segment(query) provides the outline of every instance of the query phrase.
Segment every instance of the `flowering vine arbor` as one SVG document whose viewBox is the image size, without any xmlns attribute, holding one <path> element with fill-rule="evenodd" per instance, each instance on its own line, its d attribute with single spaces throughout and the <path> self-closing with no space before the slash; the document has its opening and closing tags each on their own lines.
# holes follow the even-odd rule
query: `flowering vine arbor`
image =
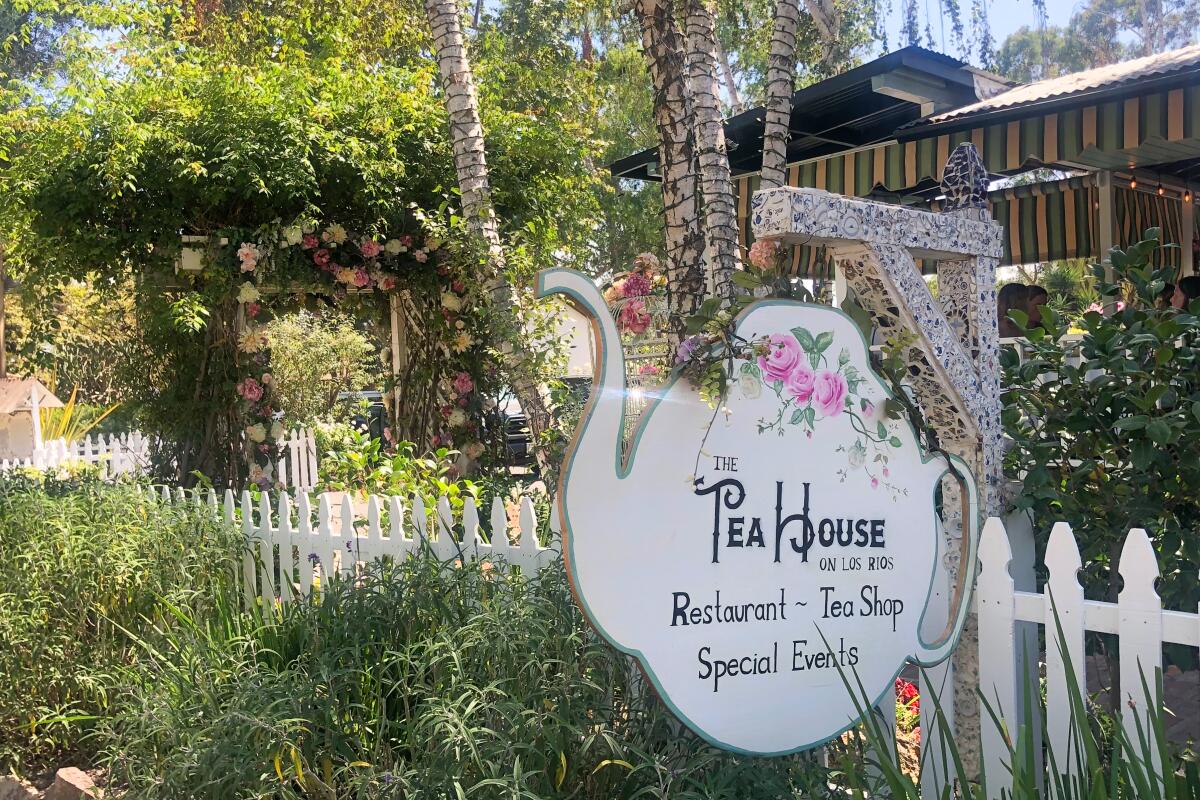
<svg viewBox="0 0 1200 800">
<path fill-rule="evenodd" d="M 485 302 L 470 286 L 464 265 L 469 257 L 469 245 L 459 243 L 448 231 L 430 232 L 432 225 L 392 236 L 348 230 L 342 224 L 302 220 L 293 224 L 193 238 L 209 243 L 202 252 L 185 250 L 178 263 L 187 283 L 227 286 L 237 305 L 231 324 L 236 336 L 238 378 L 236 390 L 250 481 L 266 487 L 275 483 L 276 445 L 286 426 L 275 396 L 275 381 L 270 370 L 270 343 L 263 320 L 269 315 L 318 299 L 329 304 L 365 305 L 389 320 L 390 365 L 395 385 L 390 394 L 390 410 L 397 427 L 392 436 L 433 446 L 456 446 L 473 459 L 482 455 L 482 419 L 491 412 L 478 388 L 494 381 L 494 370 L 483 346 L 489 321 Z"/>
<path fill-rule="evenodd" d="M 984 514 L 990 516 L 1002 513 L 1000 399 L 995 269 L 1003 252 L 1003 227 L 992 220 L 986 204 L 987 172 L 973 144 L 963 143 L 949 158 L 941 182 L 946 201 L 940 214 L 886 204 L 859 200 L 818 190 L 787 187 L 757 192 L 752 201 L 754 236 L 793 245 L 823 245 L 834 262 L 839 281 L 844 280 L 883 337 L 901 350 L 908 369 L 906 379 L 937 447 L 964 459 L 979 479 Z M 953 721 L 964 744 L 979 740 L 973 635 L 969 627 L 953 667 L 959 671 Z M 956 483 L 943 481 L 943 513 L 949 537 L 961 537 L 962 523 Z M 921 274 L 920 260 L 936 262 L 939 296 L 935 299 Z M 959 548 L 947 546 L 944 567 L 951 576 L 957 573 Z M 944 595 L 952 581 L 939 587 Z"/>
</svg>

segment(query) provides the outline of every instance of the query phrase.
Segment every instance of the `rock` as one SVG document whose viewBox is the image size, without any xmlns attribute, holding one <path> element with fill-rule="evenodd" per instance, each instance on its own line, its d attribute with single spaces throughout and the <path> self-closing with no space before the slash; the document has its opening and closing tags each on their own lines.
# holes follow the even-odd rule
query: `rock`
<svg viewBox="0 0 1200 800">
<path fill-rule="evenodd" d="M 43 800 L 83 800 L 87 798 L 102 798 L 102 792 L 87 773 L 75 767 L 59 768 L 52 784 L 43 795 Z"/>
<path fill-rule="evenodd" d="M 0 777 L 0 800 L 33 800 L 37 797 L 37 793 L 32 789 L 11 776 Z"/>
</svg>

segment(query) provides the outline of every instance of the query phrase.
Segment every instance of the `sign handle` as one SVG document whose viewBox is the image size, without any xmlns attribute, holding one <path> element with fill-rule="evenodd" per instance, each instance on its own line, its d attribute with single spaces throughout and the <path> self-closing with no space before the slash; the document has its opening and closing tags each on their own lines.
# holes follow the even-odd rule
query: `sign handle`
<svg viewBox="0 0 1200 800">
<path fill-rule="evenodd" d="M 980 532 L 980 501 L 978 488 L 973 475 L 965 462 L 955 456 L 948 456 L 951 463 L 943 473 L 952 475 L 960 485 L 961 512 L 965 531 L 961 538 L 959 574 L 949 605 L 950 611 L 947 624 L 938 638 L 932 642 L 925 642 L 918 632 L 918 650 L 913 660 L 923 666 L 932 666 L 946 659 L 955 648 L 970 610 L 970 597 L 978 569 L 977 551 Z"/>
</svg>

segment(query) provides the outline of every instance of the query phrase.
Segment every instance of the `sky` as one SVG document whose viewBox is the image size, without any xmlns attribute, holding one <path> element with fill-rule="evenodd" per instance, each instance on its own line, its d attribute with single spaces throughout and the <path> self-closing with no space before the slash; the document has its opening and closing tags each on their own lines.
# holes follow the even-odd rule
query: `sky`
<svg viewBox="0 0 1200 800">
<path fill-rule="evenodd" d="M 989 0 L 988 17 L 997 47 L 1008 35 L 1024 25 L 1034 26 L 1036 18 L 1034 0 Z M 1045 0 L 1049 25 L 1065 25 L 1075 9 L 1084 5 L 1080 0 Z M 889 43 L 893 49 L 900 43 L 899 33 L 903 23 L 902 0 L 892 0 L 892 12 L 888 18 L 887 29 Z M 926 14 L 924 8 L 926 4 L 935 42 L 939 40 L 942 32 L 939 23 L 941 18 L 937 0 L 917 0 L 922 5 L 921 25 L 924 30 Z M 959 54 L 951 38 L 948 20 L 945 26 L 945 46 L 935 48 L 955 57 Z M 969 26 L 970 0 L 958 0 L 964 21 Z"/>
</svg>

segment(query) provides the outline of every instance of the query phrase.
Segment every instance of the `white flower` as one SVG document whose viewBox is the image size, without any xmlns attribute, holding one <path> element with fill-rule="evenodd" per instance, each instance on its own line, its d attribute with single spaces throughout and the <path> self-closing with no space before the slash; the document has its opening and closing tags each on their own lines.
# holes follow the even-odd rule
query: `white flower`
<svg viewBox="0 0 1200 800">
<path fill-rule="evenodd" d="M 270 436 L 272 440 L 277 441 L 284 437 L 284 427 L 281 421 L 274 421 L 270 430 Z"/>
<path fill-rule="evenodd" d="M 456 294 L 452 292 L 446 292 L 441 295 L 441 303 L 443 307 L 452 312 L 457 312 L 461 310 L 462 306 L 462 299 Z"/>
<path fill-rule="evenodd" d="M 749 374 L 742 374 L 739 379 L 739 386 L 744 396 L 748 399 L 757 399 L 761 394 L 761 381 L 753 375 Z"/>
<path fill-rule="evenodd" d="M 448 418 L 449 425 L 456 428 L 461 427 L 467 423 L 467 415 L 460 409 L 454 409 L 451 413 Z"/>
<path fill-rule="evenodd" d="M 485 447 L 481 442 L 472 442 L 467 444 L 463 448 L 463 452 L 469 459 L 476 460 L 483 454 Z"/>
<path fill-rule="evenodd" d="M 246 330 L 239 339 L 238 345 L 240 352 L 251 353 L 259 352 L 267 346 L 267 337 L 265 332 L 260 326 Z"/>
<path fill-rule="evenodd" d="M 237 297 L 239 303 L 245 304 L 257 302 L 261 297 L 260 293 L 256 286 L 248 281 L 242 284 L 239 290 Z"/>
<path fill-rule="evenodd" d="M 253 464 L 250 469 L 248 478 L 251 483 L 261 484 L 265 478 L 265 473 L 262 467 L 257 464 Z"/>
<path fill-rule="evenodd" d="M 389 239 L 386 243 L 384 248 L 387 253 L 393 255 L 397 255 L 401 253 L 406 252 L 408 248 L 397 239 Z"/>
<path fill-rule="evenodd" d="M 246 436 L 254 443 L 261 443 L 265 441 L 267 436 L 267 432 L 263 424 L 257 423 L 246 427 Z"/>
<path fill-rule="evenodd" d="M 340 244 L 345 242 L 347 238 L 347 231 L 341 224 L 334 224 L 327 227 L 324 232 L 322 238 L 329 242 Z"/>
<path fill-rule="evenodd" d="M 283 240 L 286 245 L 292 246 L 300 244 L 303 238 L 304 232 L 301 226 L 297 225 L 287 227 L 283 230 L 282 235 Z"/>
</svg>

